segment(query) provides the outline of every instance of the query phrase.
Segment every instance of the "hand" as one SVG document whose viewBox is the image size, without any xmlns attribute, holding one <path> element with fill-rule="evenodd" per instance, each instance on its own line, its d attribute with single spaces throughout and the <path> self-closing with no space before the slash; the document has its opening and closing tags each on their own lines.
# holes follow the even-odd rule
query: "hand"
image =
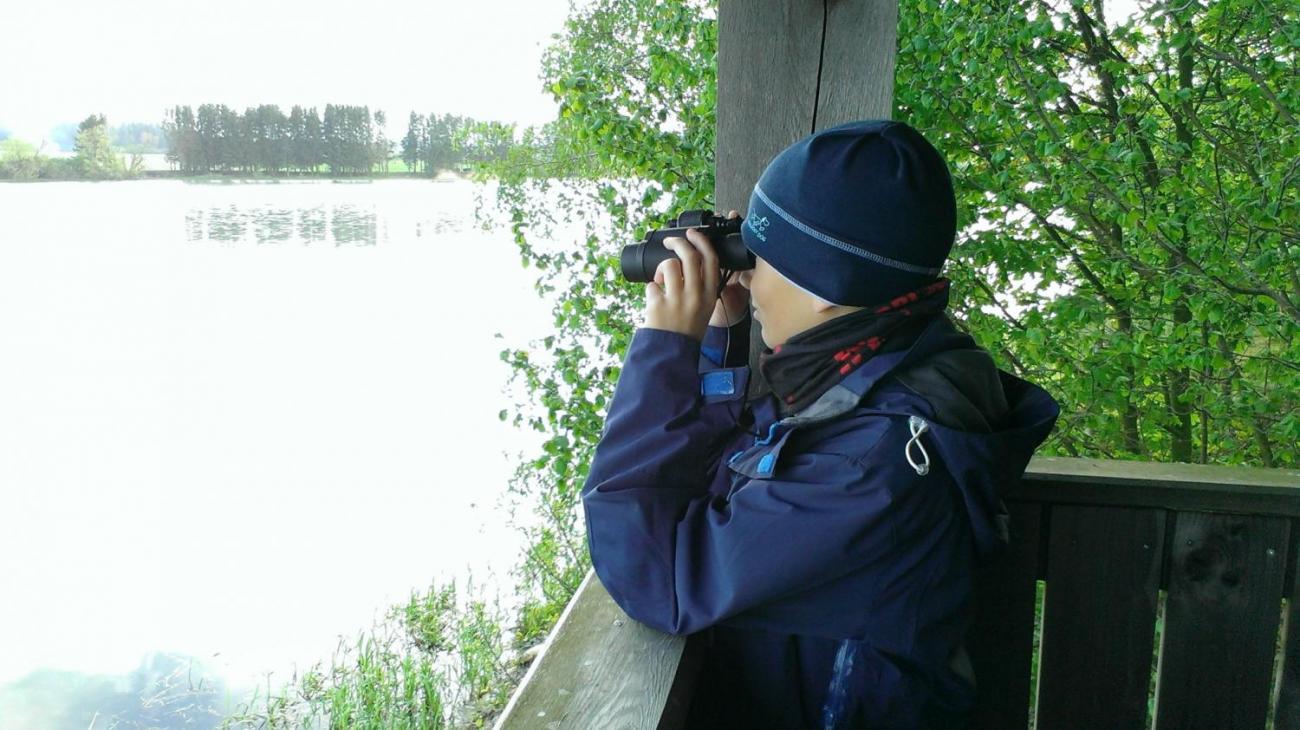
<svg viewBox="0 0 1300 730">
<path fill-rule="evenodd" d="M 646 285 L 646 327 L 677 332 L 702 341 L 713 309 L 721 277 L 717 255 L 707 237 L 696 229 L 686 231 L 686 237 L 670 237 L 664 240 L 664 246 L 675 254 L 677 258 L 666 258 L 656 269 L 654 280 Z"/>
<path fill-rule="evenodd" d="M 733 272 L 721 294 L 708 324 L 711 326 L 728 327 L 741 321 L 747 316 L 750 297 L 749 290 L 738 282 L 742 272 Z M 729 220 L 739 217 L 737 211 L 733 210 L 728 213 Z"/>
</svg>

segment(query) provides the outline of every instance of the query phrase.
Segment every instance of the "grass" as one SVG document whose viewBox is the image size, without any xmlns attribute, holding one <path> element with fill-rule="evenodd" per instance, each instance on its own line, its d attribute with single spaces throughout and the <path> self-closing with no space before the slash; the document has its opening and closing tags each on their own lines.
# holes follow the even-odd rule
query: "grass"
<svg viewBox="0 0 1300 730">
<path fill-rule="evenodd" d="M 462 598 L 454 581 L 412 594 L 406 604 L 394 607 L 373 627 L 337 648 L 327 669 L 319 664 L 279 689 L 254 695 L 222 723 L 223 730 L 254 728 L 342 728 L 365 730 L 419 730 L 488 727 L 503 708 L 526 668 L 511 660 L 516 651 L 505 645 L 505 622 L 498 607 L 474 596 L 472 582 Z"/>
<path fill-rule="evenodd" d="M 281 687 L 250 698 L 223 722 L 222 730 L 275 728 L 389 730 L 489 728 L 497 719 L 529 667 L 521 657 L 547 638 L 590 566 L 583 532 L 577 526 L 576 493 L 559 496 L 544 492 L 539 500 L 542 523 L 520 527 L 528 547 L 513 574 L 519 581 L 514 593 L 524 599 L 513 616 L 507 617 L 496 602 L 488 603 L 470 577 L 462 593 L 453 582 L 432 585 L 424 592 L 413 592 L 405 604 L 390 608 L 381 620 L 347 644 L 340 644 L 326 669 L 318 665 Z M 519 465 L 512 492 L 525 497 L 531 493 L 520 476 L 530 473 L 528 463 Z"/>
</svg>

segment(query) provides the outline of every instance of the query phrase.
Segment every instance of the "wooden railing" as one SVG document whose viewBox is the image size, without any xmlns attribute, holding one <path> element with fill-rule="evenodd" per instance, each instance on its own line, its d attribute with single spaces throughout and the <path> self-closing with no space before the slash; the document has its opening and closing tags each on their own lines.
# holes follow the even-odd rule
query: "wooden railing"
<svg viewBox="0 0 1300 730">
<path fill-rule="evenodd" d="M 1274 705 L 1277 729 L 1300 728 L 1300 620 L 1289 598 L 1297 594 L 1297 562 L 1300 545 L 1300 471 L 1061 458 L 1035 458 L 1018 488 L 1005 498 L 1011 515 L 1012 551 L 977 579 L 974 624 L 967 640 L 981 692 L 975 724 L 989 728 L 1038 727 L 1143 728 L 1154 711 L 1156 728 L 1263 728 Z M 497 728 L 680 728 L 697 682 L 699 649 L 690 639 L 658 632 L 627 617 L 590 573 L 505 710 Z M 1031 685 L 1036 625 L 1042 633 L 1036 687 Z"/>
</svg>

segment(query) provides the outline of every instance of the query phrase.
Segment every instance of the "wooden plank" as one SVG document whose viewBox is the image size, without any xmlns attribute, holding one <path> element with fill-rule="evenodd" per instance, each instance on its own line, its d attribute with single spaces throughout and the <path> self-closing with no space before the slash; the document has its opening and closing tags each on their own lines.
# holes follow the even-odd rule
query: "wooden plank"
<svg viewBox="0 0 1300 730">
<path fill-rule="evenodd" d="M 1007 506 L 1010 516 L 1010 547 L 1007 555 L 975 574 L 972 624 L 966 643 L 975 672 L 978 690 L 978 702 L 971 721 L 975 728 L 999 729 L 1028 727 L 1030 683 L 1037 575 L 1039 571 L 1040 539 L 1040 519 L 1044 508 L 1039 505 L 1016 504 Z"/>
<path fill-rule="evenodd" d="M 1019 486 L 1007 495 L 1007 501 L 1024 500 L 1057 504 L 1082 504 L 1162 508 L 1180 511 L 1215 512 L 1300 517 L 1300 471 L 1249 467 L 1122 461 L 1060 457 L 1033 457 Z"/>
<path fill-rule="evenodd" d="M 891 118 L 892 112 L 898 4 L 896 0 L 856 0 L 852 2 L 828 2 L 815 129 L 823 129 L 854 120 Z"/>
<path fill-rule="evenodd" d="M 495 727 L 499 730 L 573 728 L 669 728 L 673 725 L 660 725 L 671 695 L 675 697 L 667 716 L 680 722 L 696 677 L 678 678 L 677 671 L 687 644 L 686 638 L 663 633 L 629 618 L 615 603 L 593 572 L 589 572 L 553 630 L 541 655 L 534 661 Z"/>
<path fill-rule="evenodd" d="M 1027 478 L 1049 478 L 1062 483 L 1107 484 L 1120 484 L 1134 486 L 1184 484 L 1208 487 L 1220 487 L 1229 491 L 1249 491 L 1262 487 L 1300 489 L 1300 470 L 1236 466 L 1210 465 L 1065 457 L 1050 457 L 1036 456 L 1031 459 L 1026 471 Z"/>
<path fill-rule="evenodd" d="M 700 674 L 703 668 L 707 648 L 708 632 L 702 631 L 685 637 L 686 643 L 674 674 L 674 679 L 665 702 L 665 706 L 657 726 L 657 730 L 682 730 L 686 728 L 690 713 L 691 704 L 699 687 Z"/>
<path fill-rule="evenodd" d="M 1266 723 L 1290 523 L 1284 518 L 1180 513 L 1176 517 L 1158 688 L 1156 728 L 1264 728 Z"/>
<path fill-rule="evenodd" d="M 718 36 L 718 76 L 715 153 L 715 207 L 722 212 L 732 209 L 745 213 L 753 186 L 772 157 L 789 144 L 813 131 L 824 10 L 822 0 L 722 0 L 719 5 Z"/>
<path fill-rule="evenodd" d="M 863 0 L 827 3 L 821 0 L 722 0 L 719 9 L 718 79 L 715 154 L 715 208 L 720 211 L 735 209 L 744 214 L 753 186 L 770 160 L 787 145 L 813 132 L 855 119 L 891 117 L 897 18 L 897 0 Z"/>
<path fill-rule="evenodd" d="M 1037 727 L 1145 728 L 1154 624 L 1164 542 L 1165 512 L 1158 510 L 1081 506 L 1052 507 L 1049 516 L 1049 542 Z"/>
<path fill-rule="evenodd" d="M 719 5 L 718 76 L 715 152 L 715 209 L 722 212 L 735 209 L 745 216 L 752 189 L 771 159 L 785 147 L 813 131 L 824 16 L 824 0 L 721 0 Z M 748 387 L 749 396 L 768 389 L 756 364 L 764 345 L 758 320 L 752 320 L 748 361 L 752 372 Z"/>
<path fill-rule="evenodd" d="M 1300 525 L 1292 521 L 1290 534 L 1292 546 L 1287 551 L 1290 561 L 1286 586 L 1289 590 L 1287 611 L 1285 623 L 1285 638 L 1282 671 L 1277 690 L 1277 704 L 1274 721 L 1275 730 L 1300 730 L 1300 602 L 1296 601 L 1300 593 L 1300 545 Z"/>
</svg>

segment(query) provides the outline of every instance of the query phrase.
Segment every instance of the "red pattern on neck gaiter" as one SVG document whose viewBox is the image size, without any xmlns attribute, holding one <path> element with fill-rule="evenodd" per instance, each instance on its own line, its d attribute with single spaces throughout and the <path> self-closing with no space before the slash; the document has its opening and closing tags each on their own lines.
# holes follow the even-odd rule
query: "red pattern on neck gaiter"
<svg viewBox="0 0 1300 730">
<path fill-rule="evenodd" d="M 835 318 L 797 334 L 759 357 L 759 369 L 779 401 L 783 415 L 803 409 L 877 353 L 905 346 L 910 341 L 897 339 L 900 333 L 920 330 L 911 326 L 946 308 L 951 280 L 940 278 L 935 282 L 893 298 L 889 302 Z"/>
</svg>

